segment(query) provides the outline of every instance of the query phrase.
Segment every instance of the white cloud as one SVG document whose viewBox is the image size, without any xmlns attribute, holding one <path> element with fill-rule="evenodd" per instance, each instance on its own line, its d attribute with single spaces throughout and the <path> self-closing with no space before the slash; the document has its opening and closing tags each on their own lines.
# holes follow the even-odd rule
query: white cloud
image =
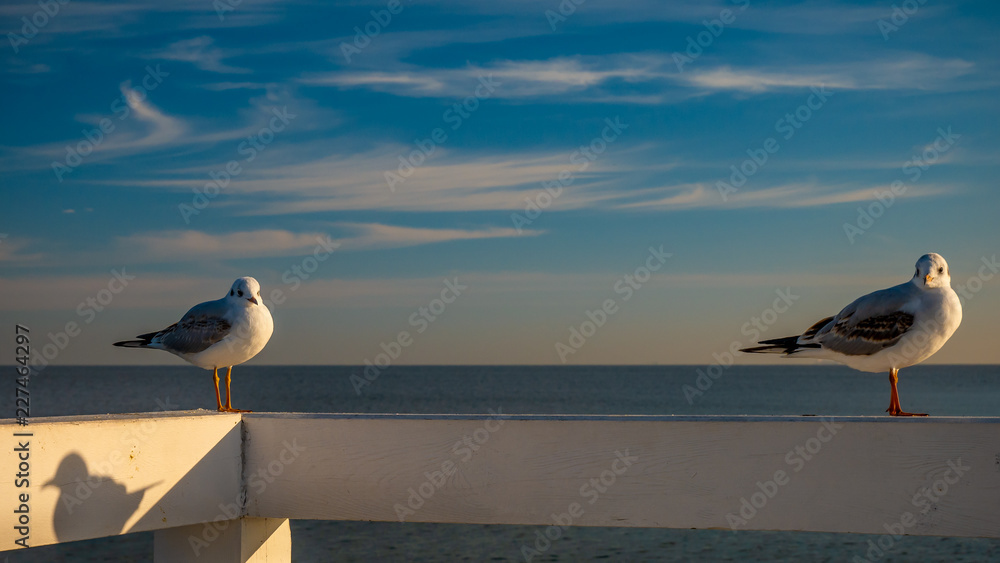
<svg viewBox="0 0 1000 563">
<path fill-rule="evenodd" d="M 221 73 L 250 73 L 249 69 L 234 67 L 222 62 L 226 59 L 239 53 L 224 50 L 214 45 L 214 40 L 208 36 L 201 36 L 196 38 L 179 41 L 171 44 L 165 49 L 152 53 L 151 58 L 188 62 L 202 70 Z"/>
<path fill-rule="evenodd" d="M 191 230 L 178 230 L 132 235 L 118 238 L 118 243 L 123 250 L 130 250 L 136 260 L 149 261 L 180 261 L 217 260 L 274 256 L 306 252 L 317 246 L 317 237 L 324 236 L 320 233 L 294 233 L 282 230 L 264 230 L 237 232 L 217 235 Z"/>
<path fill-rule="evenodd" d="M 419 72 L 391 72 L 366 71 L 362 72 L 342 72 L 308 75 L 300 81 L 305 84 L 316 85 L 329 85 L 343 87 L 368 87 L 375 90 L 384 91 L 402 90 L 414 96 L 435 96 L 445 91 L 445 82 L 431 76 L 423 75 Z M 458 74 L 453 71 L 447 71 L 449 75 Z"/>
<path fill-rule="evenodd" d="M 179 118 L 167 114 L 150 101 L 150 97 L 156 94 L 155 89 L 151 93 L 144 88 L 133 88 L 130 80 L 119 84 L 120 96 L 108 101 L 109 114 L 84 114 L 76 116 L 77 121 L 83 124 L 91 139 L 100 139 L 94 144 L 81 134 L 75 138 L 5 151 L 0 150 L 0 167 L 10 170 L 50 168 L 52 162 L 65 162 L 68 150 L 83 143 L 92 147 L 91 151 L 83 154 L 81 159 L 82 165 L 143 153 L 189 141 L 187 134 L 190 126 Z M 102 119 L 109 121 L 113 128 L 104 132 L 100 131 Z"/>
<path fill-rule="evenodd" d="M 184 186 L 204 186 L 207 173 L 216 171 L 231 158 L 240 156 L 237 151 L 240 143 L 267 127 L 276 110 L 287 109 L 288 113 L 295 116 L 288 127 L 274 136 L 283 140 L 300 133 L 336 127 L 341 122 L 338 112 L 321 107 L 315 100 L 298 97 L 295 93 L 279 85 L 263 84 L 244 106 L 235 109 L 236 116 L 183 118 L 165 112 L 154 101 L 161 98 L 159 88 L 164 88 L 180 71 L 176 68 L 163 65 L 158 68 L 166 75 L 156 89 L 146 92 L 143 87 L 144 77 L 124 82 L 119 87 L 120 95 L 94 108 L 105 113 L 79 114 L 75 119 L 89 131 L 99 127 L 102 119 L 109 119 L 114 127 L 84 159 L 82 166 L 182 147 L 189 152 L 181 159 L 159 159 L 155 162 L 164 164 L 158 172 L 169 179 L 194 173 L 199 177 Z M 0 147 L 0 168 L 7 170 L 49 169 L 52 161 L 61 162 L 65 160 L 68 147 L 74 147 L 86 138 L 80 136 L 33 146 L 12 148 Z M 156 167 L 143 169 L 143 180 L 120 182 L 116 180 L 95 180 L 97 184 L 145 185 L 144 178 L 155 177 Z M 275 143 L 267 147 L 267 154 L 278 152 L 284 143 Z M 65 177 L 78 182 L 92 182 L 72 174 Z M 236 87 L 250 89 L 252 83 L 237 83 Z M 209 152 L 214 148 L 221 148 L 223 152 Z"/>
<path fill-rule="evenodd" d="M 489 97 L 511 99 L 569 95 L 561 100 L 571 102 L 651 104 L 682 101 L 700 93 L 731 92 L 758 94 L 780 89 L 804 89 L 814 86 L 853 90 L 950 90 L 971 87 L 955 81 L 974 72 L 974 63 L 959 59 L 946 59 L 914 53 L 897 53 L 879 59 L 844 62 L 750 66 L 741 68 L 713 65 L 706 61 L 679 73 L 670 53 L 624 53 L 599 56 L 558 57 L 544 60 L 503 60 L 483 65 L 469 65 L 458 68 L 429 68 L 398 64 L 395 69 L 340 71 L 306 75 L 300 79 L 301 83 L 346 88 L 362 88 L 409 97 L 463 98 L 474 93 L 481 77 L 489 77 L 499 85 Z M 677 86 L 692 88 L 687 92 L 677 92 Z"/>
<path fill-rule="evenodd" d="M 149 102 L 146 92 L 132 88 L 130 81 L 120 85 L 121 92 L 134 114 L 137 121 L 147 127 L 144 135 L 120 140 L 113 138 L 109 139 L 109 143 L 117 141 L 116 148 L 142 149 L 170 144 L 183 135 L 187 129 L 186 125 L 179 119 L 166 114 Z"/>
<path fill-rule="evenodd" d="M 654 199 L 646 199 L 620 204 L 615 207 L 622 209 L 634 209 L 639 208 L 648 209 L 652 208 L 669 209 L 682 209 L 713 206 L 719 203 L 720 200 L 713 186 L 703 183 L 684 184 L 662 188 L 656 188 L 648 190 L 643 190 L 643 195 L 653 195 Z M 656 195 L 665 191 L 669 194 L 662 197 L 656 197 Z"/>
<path fill-rule="evenodd" d="M 213 204 L 227 206 L 237 214 L 266 216 L 331 211 L 356 211 L 371 210 L 412 212 L 523 211 L 526 205 L 562 173 L 570 173 L 570 179 L 550 208 L 558 212 L 588 208 L 628 211 L 762 207 L 783 208 L 833 205 L 873 199 L 875 190 L 889 186 L 852 184 L 825 184 L 814 181 L 789 183 L 764 187 L 743 187 L 724 202 L 715 185 L 717 177 L 704 178 L 706 165 L 715 170 L 719 165 L 700 163 L 652 162 L 648 153 L 664 154 L 663 146 L 614 147 L 614 152 L 589 163 L 585 170 L 569 159 L 576 147 L 569 147 L 563 152 L 509 154 L 498 156 L 461 155 L 438 146 L 431 158 L 391 191 L 384 178 L 387 171 L 396 172 L 400 157 L 413 147 L 391 146 L 353 155 L 336 155 L 296 164 L 272 165 L 254 171 L 227 187 L 227 196 Z M 181 189 L 200 188 L 204 183 L 202 170 L 188 170 L 189 179 L 125 180 L 122 185 Z M 656 180 L 680 167 L 685 175 L 697 174 L 700 178 L 692 182 L 658 185 Z M 925 197 L 943 194 L 943 188 L 925 184 L 908 188 L 908 196 Z"/>
<path fill-rule="evenodd" d="M 329 211 L 368 210 L 427 211 L 507 210 L 524 209 L 524 197 L 533 197 L 543 188 L 541 183 L 555 181 L 561 172 L 568 171 L 573 176 L 572 189 L 566 189 L 557 201 L 560 209 L 580 208 L 607 195 L 597 195 L 593 190 L 608 181 L 601 176 L 606 157 L 593 162 L 584 170 L 568 160 L 577 147 L 569 147 L 563 152 L 513 154 L 497 156 L 466 156 L 461 160 L 443 147 L 438 147 L 427 161 L 391 191 L 385 177 L 386 171 L 397 172 L 400 157 L 414 150 L 412 146 L 384 146 L 359 154 L 340 154 L 302 163 L 258 167 L 227 188 L 227 201 L 220 200 L 215 205 L 236 205 L 244 213 L 268 215 Z M 113 181 L 122 185 L 185 189 L 204 186 L 204 172 L 191 171 L 190 179 L 138 180 Z M 254 194 L 280 196 L 267 199 L 266 204 L 258 203 Z M 297 158 L 296 149 L 291 149 L 288 158 Z M 231 198 L 235 195 L 252 197 Z"/>
<path fill-rule="evenodd" d="M 650 56 L 642 54 L 625 54 L 600 57 L 561 57 L 545 60 L 498 61 L 488 65 L 470 65 L 458 68 L 424 68 L 406 65 L 394 70 L 332 72 L 306 75 L 300 82 L 316 85 L 326 85 L 344 88 L 363 88 L 410 97 L 446 97 L 463 98 L 473 95 L 483 79 L 488 80 L 498 86 L 487 96 L 491 98 L 516 98 L 557 95 L 569 92 L 580 92 L 597 87 L 611 80 L 644 81 L 664 76 L 653 71 L 665 62 L 661 56 Z"/>
<path fill-rule="evenodd" d="M 358 249 L 402 247 L 453 241 L 495 238 L 511 238 L 519 236 L 536 236 L 543 233 L 539 231 L 522 229 L 520 233 L 515 228 L 500 228 L 494 227 L 476 230 L 456 229 L 414 228 L 371 223 L 340 223 L 337 225 L 356 232 L 353 236 L 341 240 L 344 249 Z"/>
<path fill-rule="evenodd" d="M 781 89 L 800 89 L 815 86 L 822 86 L 835 90 L 948 90 L 959 87 L 954 81 L 973 72 L 975 64 L 959 59 L 944 59 L 922 55 L 909 54 L 897 57 L 847 63 L 815 64 L 785 66 L 780 70 L 765 67 L 736 69 L 726 66 L 704 69 L 697 69 L 678 75 L 678 79 L 686 81 L 691 85 L 714 91 L 739 91 L 751 93 L 759 93 Z"/>
<path fill-rule="evenodd" d="M 402 227 L 375 223 L 337 223 L 335 227 L 351 232 L 347 236 L 332 238 L 325 232 L 294 233 L 286 230 L 266 229 L 216 234 L 190 230 L 176 230 L 137 234 L 118 238 L 117 243 L 123 255 L 130 256 L 130 263 L 151 262 L 189 262 L 282 256 L 299 256 L 311 253 L 318 248 L 326 248 L 332 242 L 342 250 L 361 250 L 412 246 L 462 240 L 518 237 L 519 233 L 514 228 L 446 229 Z M 520 236 L 538 236 L 542 231 L 524 230 Z"/>
<path fill-rule="evenodd" d="M 679 210 L 701 208 L 750 208 L 754 207 L 777 208 L 794 208 L 815 207 L 874 201 L 877 193 L 883 193 L 890 189 L 889 185 L 860 188 L 849 186 L 831 186 L 814 183 L 794 183 L 755 189 L 741 187 L 736 193 L 728 193 L 725 202 L 715 185 L 706 183 L 672 185 L 642 192 L 650 198 L 627 202 L 616 206 L 621 209 L 644 210 Z M 948 189 L 938 186 L 925 185 L 921 186 L 907 186 L 906 198 L 929 197 L 953 193 L 953 189 Z"/>
</svg>

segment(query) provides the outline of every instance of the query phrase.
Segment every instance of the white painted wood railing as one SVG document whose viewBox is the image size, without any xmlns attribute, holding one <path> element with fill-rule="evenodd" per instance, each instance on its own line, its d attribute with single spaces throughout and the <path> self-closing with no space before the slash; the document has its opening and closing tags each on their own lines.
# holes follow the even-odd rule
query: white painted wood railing
<svg viewBox="0 0 1000 563">
<path fill-rule="evenodd" d="M 2 428 L 8 440 L 3 466 L 11 474 L 0 482 L 0 497 L 8 523 L 0 528 L 2 550 L 155 530 L 155 561 L 290 561 L 289 519 L 312 519 L 426 522 L 849 532 L 877 534 L 1000 537 L 1000 419 L 996 418 L 775 417 L 735 416 L 387 415 L 259 413 L 244 415 L 185 410 L 180 412 L 33 419 L 27 427 L 3 420 Z M 27 473 L 28 484 L 18 488 L 18 472 Z"/>
</svg>

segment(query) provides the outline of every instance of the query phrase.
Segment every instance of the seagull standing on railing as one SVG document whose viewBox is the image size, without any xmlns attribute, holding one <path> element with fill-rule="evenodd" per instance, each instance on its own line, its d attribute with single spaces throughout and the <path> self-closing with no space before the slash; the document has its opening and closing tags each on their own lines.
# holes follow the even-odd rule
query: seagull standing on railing
<svg viewBox="0 0 1000 563">
<path fill-rule="evenodd" d="M 898 373 L 900 369 L 920 363 L 938 351 L 952 335 L 961 323 L 962 311 L 960 300 L 950 284 L 950 272 L 944 257 L 931 252 L 918 259 L 913 278 L 908 282 L 860 297 L 834 316 L 819 321 L 801 335 L 762 341 L 760 346 L 740 350 L 749 353 L 776 353 L 795 357 L 829 359 L 866 372 L 888 372 L 892 391 L 888 411 L 891 416 L 927 416 L 902 411 L 897 390 Z"/>
<path fill-rule="evenodd" d="M 212 369 L 218 410 L 226 412 L 250 412 L 232 408 L 230 387 L 232 367 L 252 358 L 264 348 L 273 332 L 273 321 L 269 310 L 262 302 L 259 283 L 252 277 L 241 277 L 234 282 L 228 295 L 218 300 L 201 303 L 190 309 L 180 321 L 162 330 L 137 336 L 137 340 L 115 342 L 114 346 L 163 350 L 172 353 L 201 368 Z M 226 366 L 226 406 L 221 401 L 218 370 Z"/>
</svg>

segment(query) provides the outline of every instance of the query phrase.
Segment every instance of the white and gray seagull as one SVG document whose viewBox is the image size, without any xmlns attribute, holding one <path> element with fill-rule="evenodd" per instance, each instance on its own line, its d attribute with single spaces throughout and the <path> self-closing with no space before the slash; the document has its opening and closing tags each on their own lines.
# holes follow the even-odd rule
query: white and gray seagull
<svg viewBox="0 0 1000 563">
<path fill-rule="evenodd" d="M 900 405 L 897 388 L 898 370 L 920 363 L 938 351 L 956 331 L 962 320 L 962 308 L 958 296 L 952 288 L 949 267 L 942 255 L 931 253 L 920 257 L 916 264 L 916 270 L 911 281 L 860 297 L 835 315 L 817 322 L 801 335 L 762 341 L 760 346 L 740 350 L 749 353 L 776 353 L 788 357 L 815 358 L 833 360 L 865 372 L 888 372 L 892 391 L 888 411 L 891 416 L 927 416 L 922 414 L 904 412 Z"/>
<path fill-rule="evenodd" d="M 261 300 L 260 285 L 253 277 L 241 277 L 233 283 L 228 294 L 220 299 L 199 304 L 193 307 L 176 323 L 162 330 L 137 336 L 135 340 L 116 342 L 113 346 L 162 350 L 172 353 L 201 368 L 212 369 L 218 410 L 228 412 L 250 412 L 232 408 L 230 390 L 232 367 L 252 358 L 264 348 L 273 333 L 273 322 L 270 312 Z M 226 405 L 221 404 L 218 369 L 226 366 Z"/>
</svg>

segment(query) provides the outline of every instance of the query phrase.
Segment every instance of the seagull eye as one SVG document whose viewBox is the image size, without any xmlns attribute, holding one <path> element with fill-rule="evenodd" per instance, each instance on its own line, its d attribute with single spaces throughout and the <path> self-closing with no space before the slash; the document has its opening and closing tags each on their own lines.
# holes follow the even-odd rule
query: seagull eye
<svg viewBox="0 0 1000 563">
<path fill-rule="evenodd" d="M 943 267 L 939 267 L 938 272 L 939 274 L 943 274 L 944 270 Z"/>
<path fill-rule="evenodd" d="M 243 296 L 243 292 L 242 290 L 238 290 L 238 296 L 242 297 Z"/>
</svg>

